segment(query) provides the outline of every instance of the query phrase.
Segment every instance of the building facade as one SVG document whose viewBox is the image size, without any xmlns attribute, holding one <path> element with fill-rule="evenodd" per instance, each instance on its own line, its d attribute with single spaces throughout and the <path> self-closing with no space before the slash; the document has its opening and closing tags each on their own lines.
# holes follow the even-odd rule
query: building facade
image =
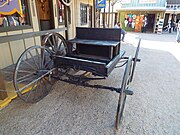
<svg viewBox="0 0 180 135">
<path fill-rule="evenodd" d="M 8 4 L 6 0 L 2 0 L 0 3 L 1 4 L 0 11 L 0 36 L 4 38 L 8 38 L 9 36 L 22 35 L 28 33 L 37 33 L 42 31 L 55 30 L 62 28 L 62 30 L 59 31 L 64 37 L 73 38 L 75 35 L 75 30 L 76 26 L 83 27 L 94 27 L 94 6 L 93 0 L 70 0 L 70 5 L 66 6 L 64 3 L 64 0 L 13 0 L 19 3 L 19 7 L 20 7 L 19 11 L 3 11 L 2 12 L 3 8 L 1 8 L 7 4 L 14 6 L 13 1 L 8 1 Z M 40 36 L 35 36 L 17 40 L 4 42 L 0 41 L 0 70 L 8 66 L 16 63 L 21 53 L 26 49 L 31 46 L 36 45 L 41 45 L 41 40 Z M 69 28 L 67 34 L 65 29 L 63 31 L 63 28 Z M 7 8 L 4 9 L 7 10 Z"/>
<path fill-rule="evenodd" d="M 123 0 L 121 1 L 122 5 L 120 9 L 118 9 L 119 13 L 119 19 L 122 25 L 123 29 L 128 30 L 126 31 L 143 32 L 149 31 L 148 32 L 156 33 L 158 29 L 157 27 L 159 20 L 164 18 L 164 16 L 166 9 L 166 0 Z"/>
<path fill-rule="evenodd" d="M 180 0 L 167 0 L 166 9 L 164 21 L 164 27 L 168 26 L 168 22 L 172 20 L 174 22 L 175 22 L 176 25 L 180 19 Z"/>
</svg>

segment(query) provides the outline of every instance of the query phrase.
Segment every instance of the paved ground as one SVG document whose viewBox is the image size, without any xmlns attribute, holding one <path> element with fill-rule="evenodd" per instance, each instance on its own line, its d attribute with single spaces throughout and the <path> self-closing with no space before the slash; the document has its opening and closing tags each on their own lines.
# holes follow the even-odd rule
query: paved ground
<svg viewBox="0 0 180 135">
<path fill-rule="evenodd" d="M 142 43 L 139 55 L 142 60 L 137 66 L 134 80 L 131 87 L 134 89 L 134 95 L 127 98 L 125 111 L 122 128 L 119 132 L 114 129 L 116 109 L 117 105 L 118 95 L 117 93 L 105 90 L 99 90 L 74 86 L 58 81 L 53 87 L 53 89 L 49 95 L 39 102 L 35 104 L 27 104 L 19 99 L 14 100 L 9 106 L 0 111 L 0 134 L 5 135 L 13 135 L 18 134 L 26 135 L 30 134 L 35 135 L 51 134 L 64 135 L 138 135 L 180 135 L 180 52 L 180 44 L 175 43 L 175 34 L 165 34 L 161 35 L 151 34 L 140 34 L 128 33 L 125 40 L 129 42 L 121 45 L 123 49 L 127 50 L 127 55 L 132 54 L 135 48 L 131 43 L 135 41 L 132 37 L 139 35 L 142 37 Z M 120 86 L 123 69 L 115 69 L 107 80 L 92 82 L 97 84 L 101 83 L 107 85 Z"/>
</svg>

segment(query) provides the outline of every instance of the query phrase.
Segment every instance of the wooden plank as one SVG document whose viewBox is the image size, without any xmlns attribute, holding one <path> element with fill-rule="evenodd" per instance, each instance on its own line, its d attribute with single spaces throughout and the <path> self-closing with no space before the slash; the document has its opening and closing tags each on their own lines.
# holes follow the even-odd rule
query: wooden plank
<svg viewBox="0 0 180 135">
<path fill-rule="evenodd" d="M 67 29 L 65 26 L 64 28 L 60 28 L 49 30 L 34 32 L 32 32 L 20 34 L 15 35 L 3 36 L 0 37 L 0 43 L 2 43 L 18 40 L 28 38 L 39 36 L 41 36 L 51 32 L 55 32 L 66 31 Z"/>
<path fill-rule="evenodd" d="M 0 70 L 0 88 L 1 90 L 5 90 L 5 87 L 4 78 Z M 7 92 L 0 92 L 0 100 L 5 100 L 3 99 L 7 98 L 8 94 L 7 96 Z"/>
<path fill-rule="evenodd" d="M 70 43 L 78 43 L 82 45 L 88 45 L 103 46 L 114 46 L 114 47 L 118 45 L 120 42 L 121 41 L 112 41 L 100 40 L 96 40 L 82 39 L 78 39 L 77 38 L 69 40 Z"/>
</svg>

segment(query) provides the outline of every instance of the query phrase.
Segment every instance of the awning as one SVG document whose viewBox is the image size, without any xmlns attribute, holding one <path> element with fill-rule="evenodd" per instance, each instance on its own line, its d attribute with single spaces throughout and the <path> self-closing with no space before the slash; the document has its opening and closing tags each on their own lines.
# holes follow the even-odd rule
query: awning
<svg viewBox="0 0 180 135">
<path fill-rule="evenodd" d="M 131 7 L 123 8 L 124 7 L 120 8 L 116 11 L 164 11 L 165 13 L 166 9 L 165 7 Z"/>
</svg>

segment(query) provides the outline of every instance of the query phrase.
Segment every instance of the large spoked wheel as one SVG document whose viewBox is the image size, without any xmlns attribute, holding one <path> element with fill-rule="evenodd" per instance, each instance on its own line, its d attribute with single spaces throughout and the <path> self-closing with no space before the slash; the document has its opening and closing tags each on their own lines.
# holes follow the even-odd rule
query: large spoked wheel
<svg viewBox="0 0 180 135">
<path fill-rule="evenodd" d="M 19 58 L 16 65 L 14 72 L 14 84 L 16 91 L 20 98 L 26 102 L 31 102 L 29 103 L 37 102 L 48 94 L 51 89 L 52 84 L 53 84 L 51 80 L 51 74 L 52 74 L 54 70 L 54 66 L 52 56 L 48 49 L 45 48 L 41 46 L 33 46 L 24 51 L 22 55 Z"/>
<path fill-rule="evenodd" d="M 69 6 L 71 5 L 73 0 L 61 0 L 61 1 L 64 5 Z"/>
<path fill-rule="evenodd" d="M 135 70 L 137 61 L 138 61 L 138 56 L 140 47 L 141 39 L 141 37 L 138 42 L 138 44 L 135 55 L 133 63 L 132 71 L 131 75 L 130 82 L 132 82 Z"/>
<path fill-rule="evenodd" d="M 116 125 L 115 125 L 117 130 L 119 129 L 122 122 L 123 113 L 125 105 L 127 95 L 125 94 L 125 90 L 128 89 L 130 81 L 131 72 L 132 64 L 132 59 L 130 56 L 126 65 L 125 70 L 123 77 L 122 83 L 121 85 L 121 89 L 119 97 L 117 110 L 116 117 Z"/>
</svg>

